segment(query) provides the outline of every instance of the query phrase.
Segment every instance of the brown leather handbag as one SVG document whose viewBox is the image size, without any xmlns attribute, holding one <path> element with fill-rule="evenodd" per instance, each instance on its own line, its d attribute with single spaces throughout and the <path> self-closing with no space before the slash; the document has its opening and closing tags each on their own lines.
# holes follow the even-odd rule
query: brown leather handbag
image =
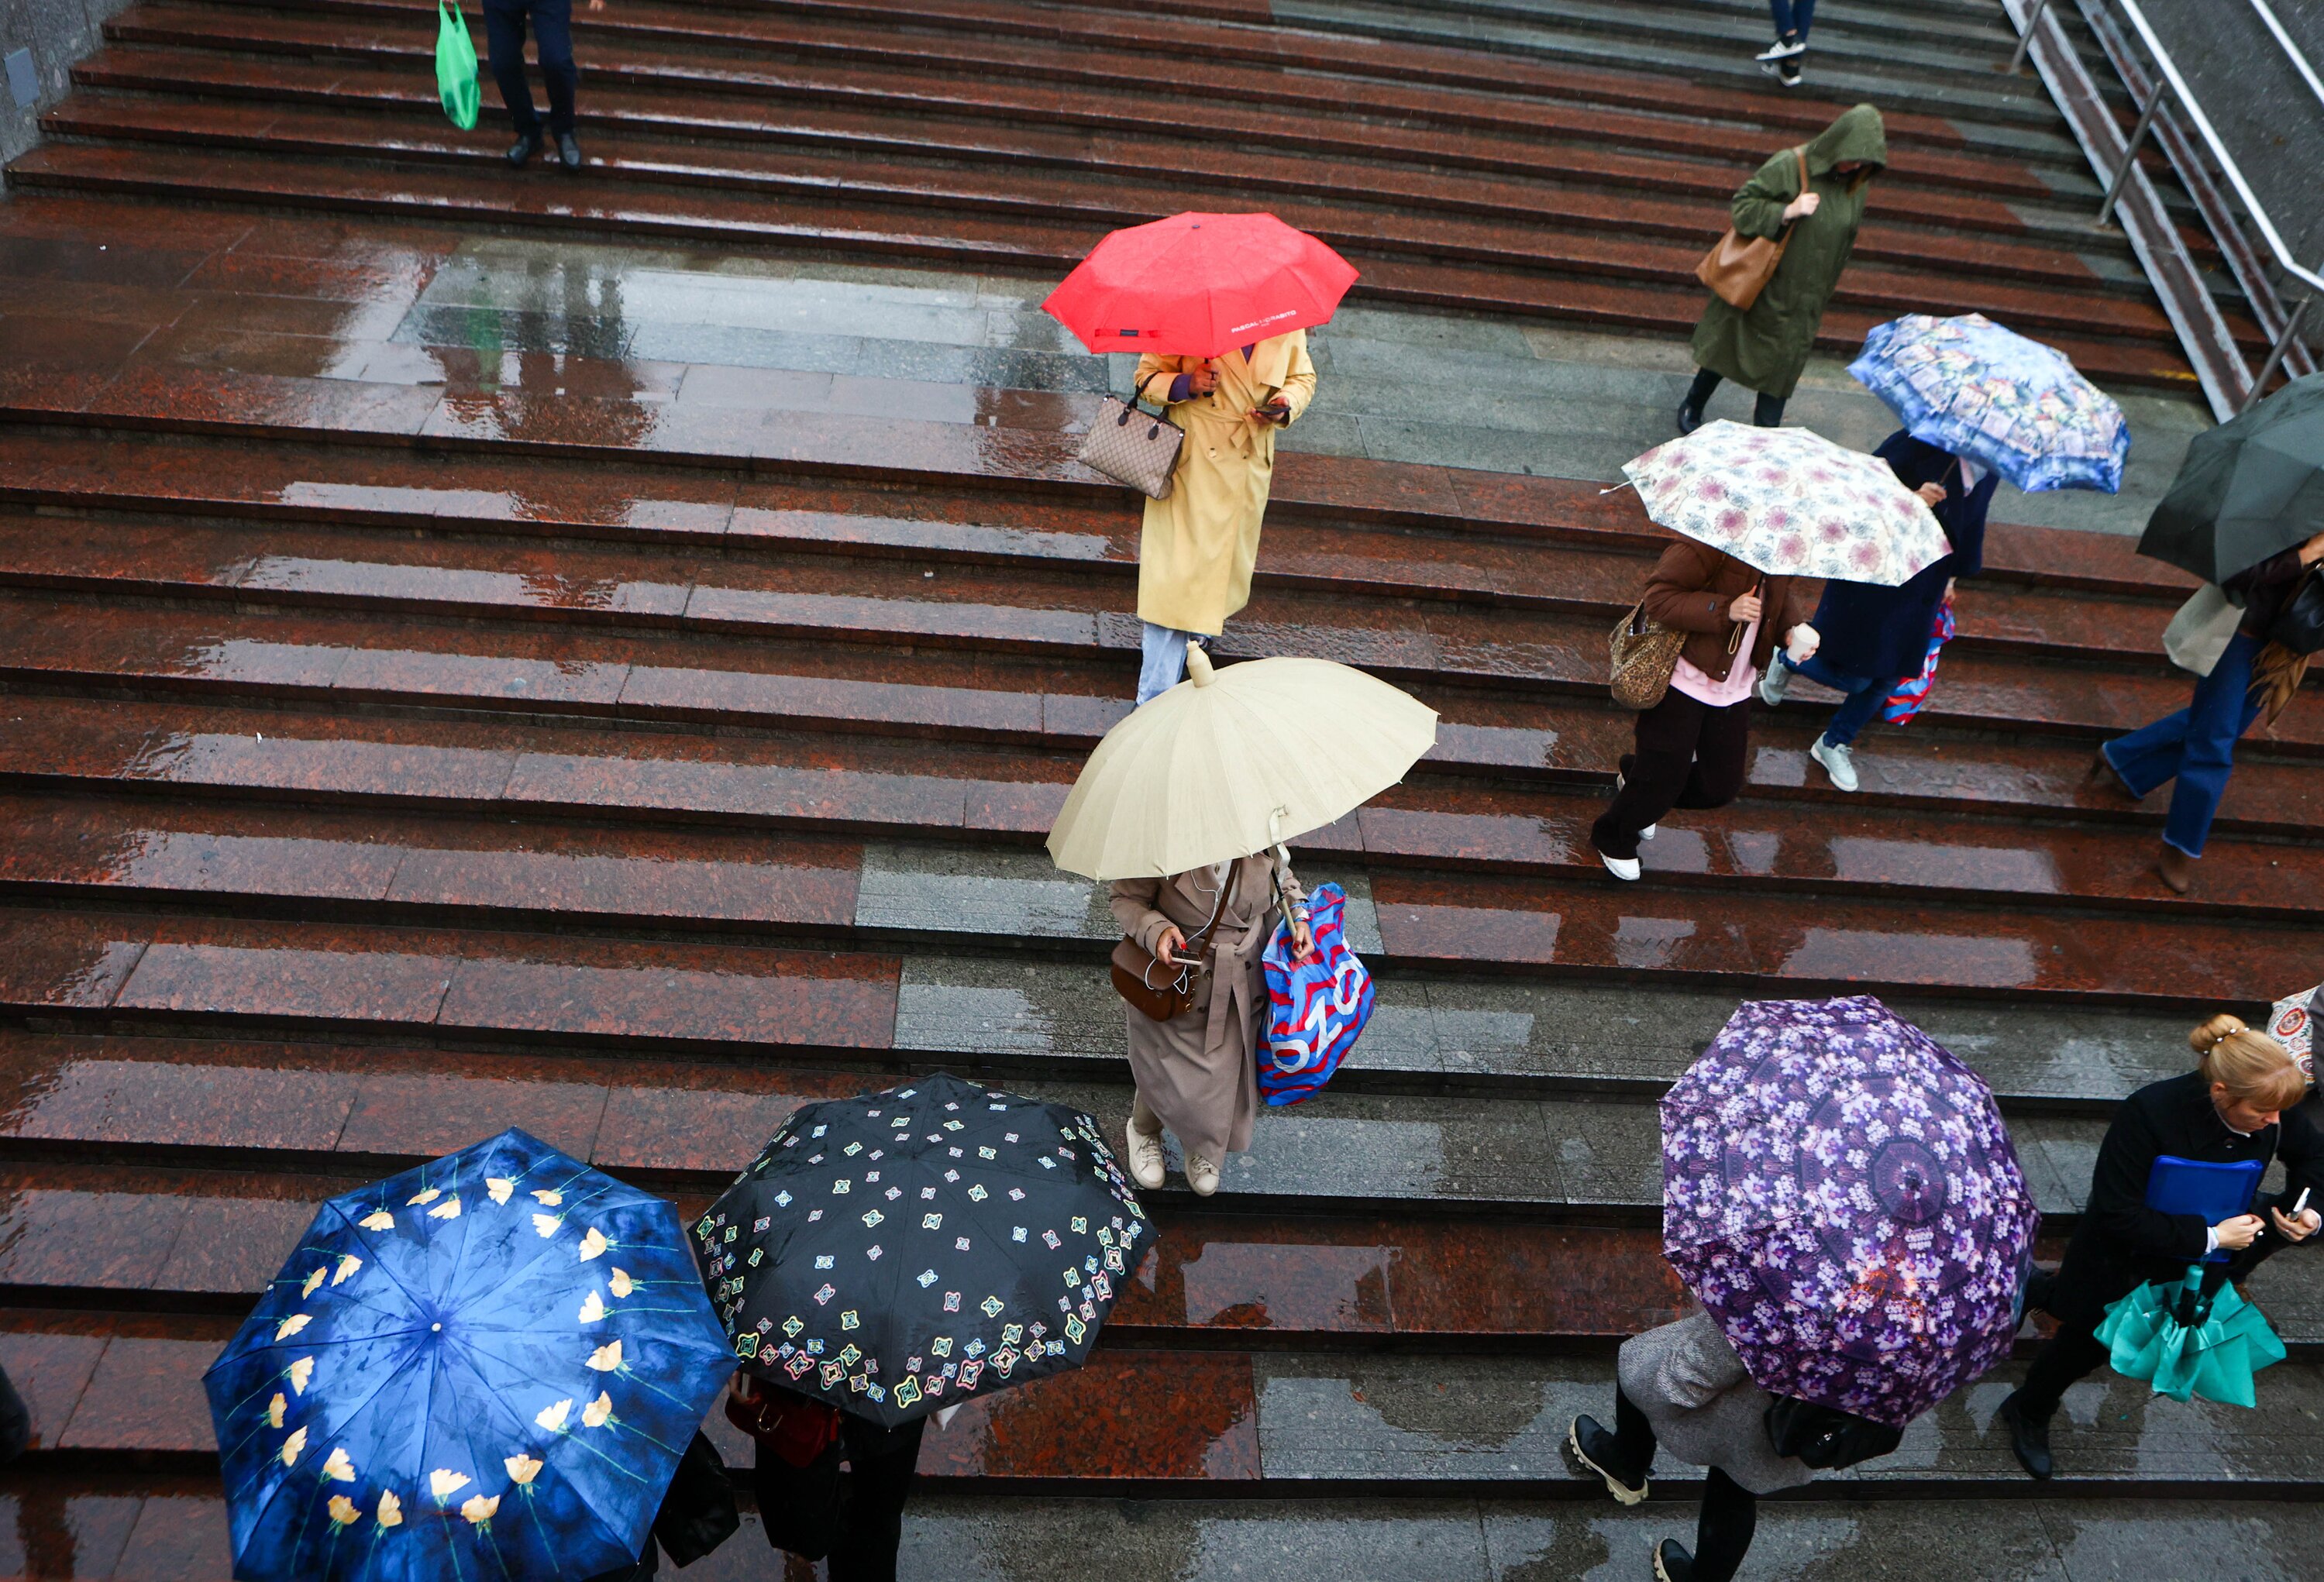
<svg viewBox="0 0 2324 1582">
<path fill-rule="evenodd" d="M 1778 239 L 1740 236 L 1731 225 L 1700 262 L 1696 271 L 1699 280 L 1717 296 L 1739 310 L 1749 311 L 1778 268 L 1794 223 L 1787 223 Z M 1808 191 L 1810 179 L 1803 145 L 1794 151 L 1799 163 L 1802 195 Z"/>
<path fill-rule="evenodd" d="M 1610 687 L 1616 704 L 1635 710 L 1652 709 L 1664 699 L 1688 633 L 1656 623 L 1646 617 L 1642 600 L 1614 628 L 1610 641 Z"/>
<path fill-rule="evenodd" d="M 1154 1021 L 1167 1022 L 1194 1009 L 1197 979 L 1208 967 L 1201 961 L 1176 963 L 1162 961 L 1134 937 L 1124 936 L 1112 951 L 1111 976 L 1115 989 L 1127 1003 Z M 1221 916 L 1240 873 L 1238 862 L 1222 889 L 1213 911 L 1203 928 L 1185 941 L 1185 956 L 1197 959 Z"/>
</svg>

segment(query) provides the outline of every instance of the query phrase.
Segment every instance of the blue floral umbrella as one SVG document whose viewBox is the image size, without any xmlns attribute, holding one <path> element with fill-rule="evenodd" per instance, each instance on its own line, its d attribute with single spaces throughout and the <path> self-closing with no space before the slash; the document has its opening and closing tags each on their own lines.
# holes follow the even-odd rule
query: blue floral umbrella
<svg viewBox="0 0 2324 1582">
<path fill-rule="evenodd" d="M 678 1459 L 733 1365 L 695 1268 L 673 1207 L 514 1130 L 326 1203 L 254 1313 L 205 1375 L 230 1511 L 235 1576 L 247 1581 L 457 1582 L 586 1577 L 629 1564 L 640 1551 Z"/>
<path fill-rule="evenodd" d="M 1916 313 L 1873 327 L 1849 373 L 1893 408 L 1914 437 L 1990 468 L 2025 492 L 2079 487 L 2116 492 L 2131 440 L 2119 405 L 2081 376 L 2064 354 L 1973 314 L 1943 319 Z"/>
</svg>

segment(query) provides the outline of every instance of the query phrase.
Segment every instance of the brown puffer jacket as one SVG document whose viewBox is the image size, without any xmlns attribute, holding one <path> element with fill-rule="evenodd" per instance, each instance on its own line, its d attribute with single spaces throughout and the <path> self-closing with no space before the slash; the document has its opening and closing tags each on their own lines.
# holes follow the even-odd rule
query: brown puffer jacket
<svg viewBox="0 0 2324 1582">
<path fill-rule="evenodd" d="M 1665 548 L 1650 577 L 1643 598 L 1646 616 L 1665 627 L 1691 633 L 1683 650 L 1685 658 L 1712 679 L 1724 680 L 1733 661 L 1727 645 L 1735 626 L 1728 612 L 1735 599 L 1766 581 L 1761 595 L 1765 613 L 1752 645 L 1750 663 L 1764 672 L 1778 636 L 1810 620 L 1821 592 L 1821 580 L 1784 576 L 1766 577 L 1734 556 L 1683 538 Z"/>
</svg>

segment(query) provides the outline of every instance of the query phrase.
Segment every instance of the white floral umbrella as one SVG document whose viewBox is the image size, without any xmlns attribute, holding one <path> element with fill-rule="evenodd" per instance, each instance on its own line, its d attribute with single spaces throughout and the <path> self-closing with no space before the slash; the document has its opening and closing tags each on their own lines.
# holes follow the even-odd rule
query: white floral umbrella
<svg viewBox="0 0 2324 1582">
<path fill-rule="evenodd" d="M 2313 1047 L 2314 1015 L 2322 984 L 2273 1002 L 2267 1030 L 2291 1054 L 2312 1086 L 2316 1081 Z"/>
<path fill-rule="evenodd" d="M 1895 586 L 1950 553 L 1950 543 L 1927 505 L 1900 483 L 1884 460 L 1842 447 L 1803 428 L 1761 428 L 1720 419 L 1645 453 L 1623 467 L 1653 521 L 1726 553 L 1770 575 L 1797 575 Z"/>
</svg>

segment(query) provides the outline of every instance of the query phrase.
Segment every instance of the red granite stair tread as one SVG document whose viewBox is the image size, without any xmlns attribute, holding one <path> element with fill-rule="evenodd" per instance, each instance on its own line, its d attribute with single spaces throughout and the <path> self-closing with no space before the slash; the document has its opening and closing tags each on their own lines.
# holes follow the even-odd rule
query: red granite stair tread
<svg viewBox="0 0 2324 1582">
<path fill-rule="evenodd" d="M 503 915 L 715 926 L 745 924 L 833 931 L 853 927 L 860 846 L 801 833 L 770 845 L 764 835 L 675 828 L 575 829 L 546 823 L 156 802 L 152 799 L 0 794 L 0 883 L 24 894 L 113 895 L 146 904 L 183 897 L 310 900 L 374 916 L 383 908 L 429 908 L 485 923 Z M 2207 853 L 2202 889 L 2183 900 L 2158 887 L 2151 848 L 2107 827 L 1975 820 L 1932 823 L 1927 811 L 1873 804 L 1853 811 L 1756 799 L 1682 821 L 1644 853 L 1648 874 L 1658 881 L 1735 889 L 1815 889 L 1844 898 L 1978 899 L 2009 894 L 2026 910 L 2099 906 L 2162 913 L 2306 917 L 2315 907 L 2324 861 L 2303 846 L 2221 837 Z M 1301 846 L 1364 860 L 1377 872 L 1414 868 L 1588 878 L 1599 871 L 1588 830 L 1605 805 L 1597 789 L 1482 790 L 1433 777 L 1390 791 L 1333 830 L 1304 836 Z"/>
<path fill-rule="evenodd" d="M 51 431 L 0 428 L 0 498 L 114 509 L 214 512 L 399 528 L 438 524 L 531 529 L 654 542 L 718 544 L 731 533 L 736 540 L 991 560 L 1047 560 L 1135 565 L 1135 501 L 1120 492 L 1104 496 L 1100 510 L 1076 490 L 1003 498 L 967 479 L 922 474 L 908 494 L 804 477 L 733 483 L 686 467 L 643 468 L 603 462 L 548 466 L 531 458 L 418 455 L 190 437 L 161 444 Z M 1416 566 L 1461 565 L 1468 541 L 1570 541 L 1579 547 L 1651 552 L 1668 540 L 1626 492 L 1607 495 L 1599 483 L 1287 452 L 1277 456 L 1268 520 L 1269 568 L 1279 548 L 1297 556 L 1314 522 L 1334 547 L 1382 544 L 1411 549 Z M 2132 538 L 1993 522 L 1979 592 L 2006 581 L 2173 600 L 2194 584 L 2183 573 L 2135 555 Z M 1352 533 L 1346 524 L 1373 520 L 1428 530 L 1430 541 Z M 560 359 L 558 378 L 594 360 Z"/>
<path fill-rule="evenodd" d="M 1536 221 L 1563 228 L 1610 227 L 1630 236 L 1662 235 L 1701 244 L 1715 234 L 1720 210 L 1690 195 L 1665 198 L 1569 186 L 1550 190 L 1503 178 L 1412 171 L 1282 151 L 1256 170 L 1236 152 L 1185 139 L 1175 143 L 1167 170 L 1156 167 L 1150 138 L 913 116 L 907 120 L 822 105 L 732 106 L 672 87 L 592 92 L 580 112 L 585 125 L 644 134 L 728 136 L 900 155 L 1023 162 L 1153 181 L 1205 181 L 1242 192 L 1259 190 L 1378 202 L 1393 198 L 1406 214 L 1416 208 Z M 317 75 L 305 64 L 116 46 L 77 68 L 77 79 L 89 85 L 159 92 L 261 94 L 272 103 L 432 110 L 434 103 L 404 69 Z M 1858 259 L 2108 290 L 2082 257 L 2053 247 L 1877 223 L 1860 236 L 1854 253 Z M 177 104 L 114 101 L 72 101 L 49 113 L 51 128 L 91 134 L 164 135 L 179 130 Z M 237 116 L 221 109 L 214 125 L 261 135 L 275 124 L 272 111 Z M 385 146 L 410 151 L 407 133 L 367 134 Z M 1554 170 L 1567 180 L 1593 174 L 1570 164 Z"/>
<path fill-rule="evenodd" d="M 891 1043 L 899 963 L 894 958 L 745 946 L 643 944 L 558 936 L 120 915 L 101 918 L 51 911 L 0 914 L 0 938 L 11 958 L 0 979 L 0 1001 L 14 1008 L 79 1005 L 152 1015 L 287 1021 L 319 1026 L 395 1026 L 484 1032 L 652 1041 L 660 1044 L 810 1044 L 882 1050 Z"/>
<path fill-rule="evenodd" d="M 185 895 L 294 897 L 370 905 L 422 906 L 615 919 L 773 924 L 825 929 L 853 924 L 862 848 L 851 842 L 804 835 L 771 847 L 763 836 L 699 830 L 591 829 L 197 804 L 0 796 L 0 882 L 13 887 Z"/>
<path fill-rule="evenodd" d="M 881 164 L 862 154 L 825 156 L 662 143 L 632 134 L 593 142 L 592 173 L 609 179 L 634 173 L 656 181 L 821 193 L 844 189 L 851 198 L 1021 214 L 1106 228 L 1157 216 L 1185 207 L 1190 195 L 1114 176 L 973 174 L 958 169 Z M 1706 231 L 1669 246 L 1643 243 L 1625 225 L 1603 242 L 1591 239 L 1551 208 L 1533 225 L 1452 216 L 1408 217 L 1402 209 L 1351 208 L 1304 199 L 1277 206 L 1285 217 L 1359 256 L 1383 251 L 1526 271 L 1553 267 L 1689 290 Z M 150 136 L 175 143 L 323 155 L 391 151 L 400 159 L 427 158 L 481 166 L 498 154 L 434 119 L 383 139 L 381 127 L 337 113 L 240 106 L 89 100 L 53 114 L 56 129 L 88 137 Z M 1955 287 L 1950 272 L 1898 274 L 1860 267 L 1846 275 L 1835 301 L 1895 312 L 1989 310 L 2031 327 L 2138 337 L 2175 345 L 2174 331 L 2158 306 L 2102 291 L 2072 292 L 1989 281 Z M 1902 247 L 1890 256 L 1912 263 L 1917 251 Z M 2243 338 L 2264 343 L 2264 334 L 2249 325 Z"/>
<path fill-rule="evenodd" d="M 1245 1481 L 1260 1476 L 1256 1392 L 1248 1358 L 1233 1353 L 1153 1353 L 1105 1347 L 1079 1370 L 968 1403 L 948 1430 L 929 1435 L 918 1465 L 923 1480 L 1069 1477 L 1102 1483 L 1174 1480 Z M 210 1320 L 201 1327 L 226 1331 L 197 1338 L 115 1333 L 88 1337 L 95 1346 L 71 1347 L 74 1337 L 0 1329 L 0 1367 L 43 1381 L 41 1425 L 61 1414 L 65 1420 L 50 1445 L 74 1449 L 213 1454 L 216 1447 L 201 1376 L 230 1333 L 232 1320 Z M 72 1389 L 60 1373 L 87 1360 L 88 1371 Z M 195 1322 L 172 1315 L 165 1323 L 195 1329 Z M 123 1320 L 97 1321 L 117 1329 Z"/>
<path fill-rule="evenodd" d="M 1022 221 L 942 216 L 874 208 L 835 208 L 804 202 L 786 205 L 778 218 L 745 197 L 697 187 L 669 191 L 586 175 L 566 183 L 556 202 L 504 183 L 478 188 L 457 172 L 407 165 L 383 169 L 237 154 L 52 144 L 35 150 L 11 167 L 11 180 L 22 185 L 264 204 L 300 202 L 380 214 L 402 213 L 566 226 L 617 226 L 627 234 L 726 241 L 741 235 L 875 253 L 1009 263 L 1051 273 L 1087 250 L 1102 225 L 1048 240 Z M 1554 316 L 1644 328 L 1686 329 L 1699 314 L 1696 290 L 1370 258 L 1354 296 L 1424 305 Z M 106 387 L 106 409 L 169 416 L 177 426 L 241 421 L 281 431 L 285 419 L 324 408 L 337 425 L 384 434 L 414 433 L 412 413 L 432 403 L 424 393 L 399 388 L 374 399 L 371 410 L 343 391 L 263 386 L 231 410 L 180 409 L 124 379 Z M 727 455 L 791 455 L 755 413 L 680 423 L 685 409 L 659 409 L 650 418 L 626 408 L 611 424 L 564 409 L 535 414 L 539 444 L 564 444 L 576 418 L 596 431 L 594 443 L 627 451 L 651 438 L 655 449 Z M 2177 386 L 2192 378 L 2167 343 L 2141 345 L 2053 335 L 2049 340 L 2094 378 Z M 1851 350 L 1885 314 L 1842 308 L 1826 317 L 1818 344 Z M 450 421 L 442 433 L 503 437 L 503 424 Z M 1903 311 L 1922 298 L 1890 304 Z"/>
<path fill-rule="evenodd" d="M 442 720 L 417 721 L 18 695 L 0 715 L 0 782 L 25 787 L 93 788 L 117 782 L 167 784 L 208 796 L 286 797 L 371 806 L 501 807 L 687 822 L 715 820 L 790 829 L 1028 832 L 1019 815 L 978 823 L 994 810 L 1055 808 L 1088 744 L 1126 710 L 1126 701 L 1047 696 L 1043 706 L 1056 757 L 853 735 L 815 741 L 652 735 L 609 740 L 604 732 Z M 1862 765 L 1867 804 L 2160 824 L 2162 798 L 2141 807 L 2084 781 L 2089 753 L 2070 744 L 2039 747 L 1951 739 L 1924 731 L 1875 735 Z M 1609 784 L 1616 759 L 1629 748 L 1629 716 L 1599 704 L 1489 703 L 1475 697 L 1434 698 L 1447 713 L 1432 761 L 1443 767 Z M 2220 832 L 2296 836 L 2324 817 L 2324 795 L 2304 764 L 2247 750 L 2221 810 Z M 1819 722 L 1813 711 L 1794 707 L 1757 730 L 1748 781 L 1755 797 L 1831 797 L 1803 749 Z"/>
<path fill-rule="evenodd" d="M 244 607 L 273 603 L 519 616 L 558 624 L 730 628 L 761 633 L 948 636 L 976 648 L 996 639 L 1073 647 L 1111 646 L 1103 617 L 1121 605 L 1135 566 L 1042 554 L 1047 544 L 1015 537 L 1035 577 L 952 565 L 938 572 L 891 556 L 863 562 L 821 553 L 771 562 L 531 547 L 311 526 L 273 530 L 177 521 L 91 521 L 61 537 L 49 517 L 0 510 L 0 585 L 166 596 L 233 597 Z M 1350 613 L 1345 600 L 1433 598 L 1457 605 L 1489 604 L 1610 620 L 1632 604 L 1650 561 L 1643 553 L 1571 547 L 1546 560 L 1534 546 L 1316 527 L 1293 520 L 1272 532 L 1257 620 L 1277 622 L 1320 594 L 1333 594 L 1324 623 L 1376 624 L 1384 612 Z M 2167 605 L 1972 584 L 1958 602 L 1963 648 L 2078 658 L 2147 658 L 2158 653 Z M 617 694 L 627 654 L 599 643 L 593 650 L 614 668 L 598 684 L 568 668 L 543 672 L 549 694 L 576 690 Z M 540 655 L 545 665 L 570 667 L 579 650 Z"/>
<path fill-rule="evenodd" d="M 783 67 L 827 63 L 886 78 L 917 72 L 972 80 L 988 97 L 1013 78 L 1038 94 L 1071 89 L 1135 93 L 1148 106 L 1175 96 L 1229 94 L 1223 110 L 1241 101 L 1307 115 L 1345 114 L 1352 85 L 1330 74 L 1248 68 L 1205 53 L 1178 59 L 1145 48 L 1073 46 L 899 32 L 875 35 L 861 26 L 835 27 L 769 11 L 707 15 L 697 9 L 636 5 L 583 23 L 595 43 L 592 65 L 607 78 L 634 80 L 641 69 L 685 71 L 696 91 L 765 78 L 762 56 Z M 110 25 L 107 35 L 127 41 L 199 45 L 393 59 L 421 55 L 427 41 L 406 20 L 413 6 L 338 4 L 312 7 L 313 19 L 149 4 Z M 1693 155 L 1703 147 L 1701 128 L 1688 120 L 1596 108 L 1585 97 L 1510 100 L 1408 83 L 1397 73 L 1360 88 L 1367 113 L 1471 133 L 1498 130 L 1540 139 L 1545 133 Z M 1898 162 L 1909 180 L 2039 198 L 2051 194 L 2040 177 L 2015 161 L 1966 152 L 1922 149 Z"/>
<path fill-rule="evenodd" d="M 928 734 L 953 723 L 982 736 L 1049 733 L 1030 700 L 907 685 L 853 694 L 695 666 L 635 667 L 614 641 L 586 648 L 513 640 L 494 652 L 433 653 L 405 631 L 398 646 L 387 630 L 342 647 L 301 643 L 298 629 L 262 616 L 171 617 L 111 623 L 60 643 L 42 632 L 46 608 L 35 593 L 0 597 L 0 669 L 98 685 L 116 673 L 150 676 L 176 689 L 259 687 L 293 695 L 318 693 L 419 703 L 433 696 L 468 698 L 495 707 L 588 713 L 709 719 L 734 713 Z M 1595 697 L 1603 686 L 1602 615 L 1425 607 L 1399 623 L 1389 608 L 1329 609 L 1280 588 L 1259 595 L 1217 645 L 1224 658 L 1305 655 L 1355 664 L 1409 684 L 1505 684 L 1528 694 Z M 807 593 L 696 588 L 687 602 L 686 626 L 705 631 L 899 645 L 936 639 L 968 650 L 1025 651 L 1094 663 L 1129 648 L 1127 616 Z M 1923 714 L 1949 725 L 2043 730 L 2089 736 L 2121 732 L 2184 705 L 2184 684 L 2141 649 L 2116 650 L 2135 671 L 2059 670 L 1968 642 Z M 342 595 L 336 607 L 493 615 L 498 605 L 420 599 L 414 580 L 379 578 L 400 592 L 374 602 Z M 2289 750 L 2312 750 L 2324 728 L 2292 710 L 2263 739 Z M 1066 736 L 1088 734 L 1070 713 L 1057 718 Z"/>
<path fill-rule="evenodd" d="M 1035 12 L 1015 5 L 988 3 L 945 6 L 866 4 L 861 0 L 800 0 L 791 10 L 820 18 L 945 29 L 969 27 L 991 36 L 1029 36 L 1069 42 L 1102 38 L 1121 47 L 1192 51 L 1199 57 L 1235 60 L 1492 91 L 1520 93 L 1811 130 L 1828 124 L 1831 112 L 1822 105 L 1795 105 L 1784 97 L 1726 91 L 1681 78 L 1635 71 L 1583 70 L 1512 54 L 1333 33 L 1326 41 L 1302 32 L 1222 27 L 1157 14 L 1169 8 L 1149 6 L 1135 16 L 1092 18 L 1076 7 L 1045 6 Z M 1896 145 L 1960 148 L 1965 142 L 1957 125 L 1942 117 L 1892 113 L 1884 118 Z"/>
<path fill-rule="evenodd" d="M 1110 1315 L 1111 1344 L 1153 1345 L 1220 1329 L 1317 1336 L 1443 1336 L 1582 1339 L 1621 1338 L 1680 1313 L 1684 1299 L 1649 1229 L 1410 1219 L 1265 1220 L 1176 1211 L 1174 1205 L 1157 1219 L 1158 1237 Z M 355 1160 L 428 1154 L 428 1120 L 417 1117 L 403 1136 L 370 1138 L 336 1175 L 289 1165 L 192 1173 L 163 1168 L 60 1161 L 0 1167 L 0 1285 L 39 1291 L 134 1292 L 167 1306 L 189 1297 L 254 1295 L 276 1272 L 323 1200 L 371 1179 Z M 736 1090 L 589 1087 L 598 1105 L 650 1091 L 700 1131 L 724 1136 L 728 1170 L 746 1160 L 790 1108 L 818 1097 L 830 1082 L 811 1081 L 770 1097 L 782 1110 L 758 1134 L 730 1128 L 716 1099 L 757 1098 Z M 495 1084 L 414 1072 L 413 1111 L 459 1110 L 470 1132 L 518 1124 L 540 1134 L 536 1106 L 504 1109 L 475 1089 L 549 1086 L 546 1078 Z M 243 1069 L 199 1066 L 232 1087 Z M 1587 1283 L 1560 1277 L 1578 1265 L 1594 1271 Z M 620 1168 L 671 1168 L 640 1163 L 630 1149 Z"/>
</svg>

